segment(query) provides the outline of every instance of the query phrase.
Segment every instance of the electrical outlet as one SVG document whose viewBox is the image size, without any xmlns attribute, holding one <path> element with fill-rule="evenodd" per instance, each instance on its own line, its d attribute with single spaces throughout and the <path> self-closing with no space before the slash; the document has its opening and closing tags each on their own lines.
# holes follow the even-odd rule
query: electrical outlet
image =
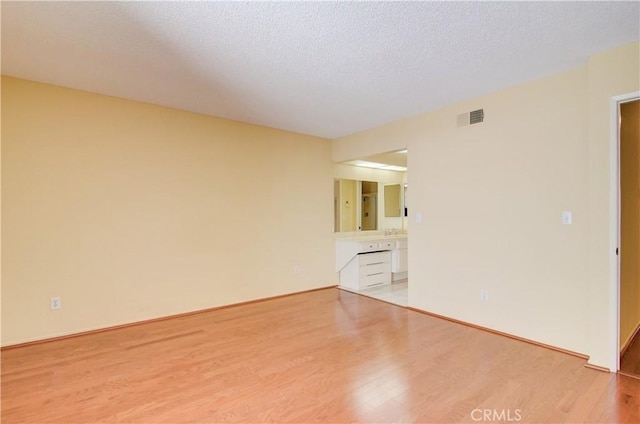
<svg viewBox="0 0 640 424">
<path fill-rule="evenodd" d="M 301 273 L 301 267 L 297 265 L 295 266 L 294 267 L 293 273 L 296 275 L 300 275 Z"/>
<path fill-rule="evenodd" d="M 59 310 L 61 307 L 61 301 L 60 297 L 52 297 L 50 300 L 50 309 L 53 310 Z"/>
<path fill-rule="evenodd" d="M 485 289 L 481 289 L 480 292 L 480 298 L 481 302 L 488 302 L 488 290 Z"/>
</svg>

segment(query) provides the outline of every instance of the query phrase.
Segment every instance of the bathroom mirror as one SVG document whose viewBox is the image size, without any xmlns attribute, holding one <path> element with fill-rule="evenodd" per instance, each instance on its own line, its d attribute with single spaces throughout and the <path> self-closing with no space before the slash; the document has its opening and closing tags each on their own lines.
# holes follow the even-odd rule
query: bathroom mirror
<svg viewBox="0 0 640 424">
<path fill-rule="evenodd" d="M 391 185 L 384 185 L 384 205 L 385 217 L 400 217 L 402 208 L 401 201 L 401 184 L 395 184 Z"/>
<path fill-rule="evenodd" d="M 364 231 L 378 230 L 378 182 L 372 181 L 365 181 L 345 179 L 336 179 L 334 182 L 334 232 Z"/>
<path fill-rule="evenodd" d="M 334 232 L 380 231 L 387 229 L 397 229 L 404 230 L 406 226 L 406 192 L 407 150 L 403 149 L 344 161 L 334 164 Z"/>
</svg>

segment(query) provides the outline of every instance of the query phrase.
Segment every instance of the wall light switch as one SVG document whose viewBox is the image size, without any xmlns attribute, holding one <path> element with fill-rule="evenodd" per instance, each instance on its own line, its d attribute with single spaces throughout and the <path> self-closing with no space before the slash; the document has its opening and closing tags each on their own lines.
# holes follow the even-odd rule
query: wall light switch
<svg viewBox="0 0 640 424">
<path fill-rule="evenodd" d="M 570 211 L 563 211 L 562 216 L 562 223 L 565 225 L 571 225 L 572 223 L 572 212 Z"/>
<path fill-rule="evenodd" d="M 423 216 L 421 212 L 417 212 L 415 216 L 415 219 L 416 223 L 422 223 L 423 217 Z"/>
<path fill-rule="evenodd" d="M 481 289 L 480 292 L 480 298 L 481 302 L 488 302 L 488 290 L 485 289 Z"/>
</svg>

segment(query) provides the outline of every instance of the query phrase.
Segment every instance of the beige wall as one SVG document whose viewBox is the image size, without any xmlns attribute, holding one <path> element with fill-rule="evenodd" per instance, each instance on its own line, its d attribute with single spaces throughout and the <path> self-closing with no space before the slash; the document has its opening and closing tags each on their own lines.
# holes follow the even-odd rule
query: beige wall
<svg viewBox="0 0 640 424">
<path fill-rule="evenodd" d="M 584 352 L 586 327 L 581 322 L 587 311 L 584 291 L 586 279 L 587 202 L 586 131 L 586 70 L 580 69 L 519 86 L 432 113 L 418 139 L 409 146 L 412 214 L 420 210 L 425 218 L 422 224 L 412 224 L 409 250 L 410 274 L 420 276 L 417 284 L 409 284 L 410 305 L 414 307 L 571 350 Z M 477 108 L 485 108 L 485 124 L 457 128 L 456 115 Z M 562 224 L 561 215 L 564 210 L 573 211 L 574 223 L 569 227 Z M 489 301 L 481 304 L 479 292 L 488 289 Z"/>
<path fill-rule="evenodd" d="M 410 181 L 409 302 L 411 306 L 589 355 L 594 365 L 608 366 L 610 362 L 609 243 L 609 156 L 609 97 L 639 89 L 638 42 L 590 58 L 587 65 L 574 70 L 518 86 L 334 141 L 333 160 L 342 161 L 386 151 L 408 148 L 408 177 Z M 485 109 L 485 123 L 457 128 L 456 115 L 479 108 Z M 573 212 L 573 225 L 562 225 L 561 214 L 565 210 Z M 489 290 L 489 302 L 480 302 L 480 289 Z M 416 211 L 425 216 L 422 225 L 415 222 Z"/>
<path fill-rule="evenodd" d="M 326 140 L 94 94 L 2 77 L 2 345 L 7 345 L 335 284 L 337 280 L 333 268 L 331 143 Z M 49 297 L 62 297 L 62 309 L 55 312 L 49 310 Z M 294 275 L 294 266 L 301 266 L 301 275 Z"/>
<path fill-rule="evenodd" d="M 630 340 L 635 330 L 640 324 L 640 100 L 621 104 L 620 157 L 621 210 L 620 271 L 620 347 L 625 346 Z"/>
</svg>

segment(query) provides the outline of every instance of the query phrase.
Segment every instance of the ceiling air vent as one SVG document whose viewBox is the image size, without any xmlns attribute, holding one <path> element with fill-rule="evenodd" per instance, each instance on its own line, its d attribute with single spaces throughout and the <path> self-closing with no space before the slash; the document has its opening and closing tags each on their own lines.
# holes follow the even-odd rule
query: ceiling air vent
<svg viewBox="0 0 640 424">
<path fill-rule="evenodd" d="M 483 109 L 479 109 L 477 110 L 471 111 L 469 115 L 469 120 L 470 124 L 473 124 L 482 123 L 484 119 L 484 113 Z"/>
</svg>

